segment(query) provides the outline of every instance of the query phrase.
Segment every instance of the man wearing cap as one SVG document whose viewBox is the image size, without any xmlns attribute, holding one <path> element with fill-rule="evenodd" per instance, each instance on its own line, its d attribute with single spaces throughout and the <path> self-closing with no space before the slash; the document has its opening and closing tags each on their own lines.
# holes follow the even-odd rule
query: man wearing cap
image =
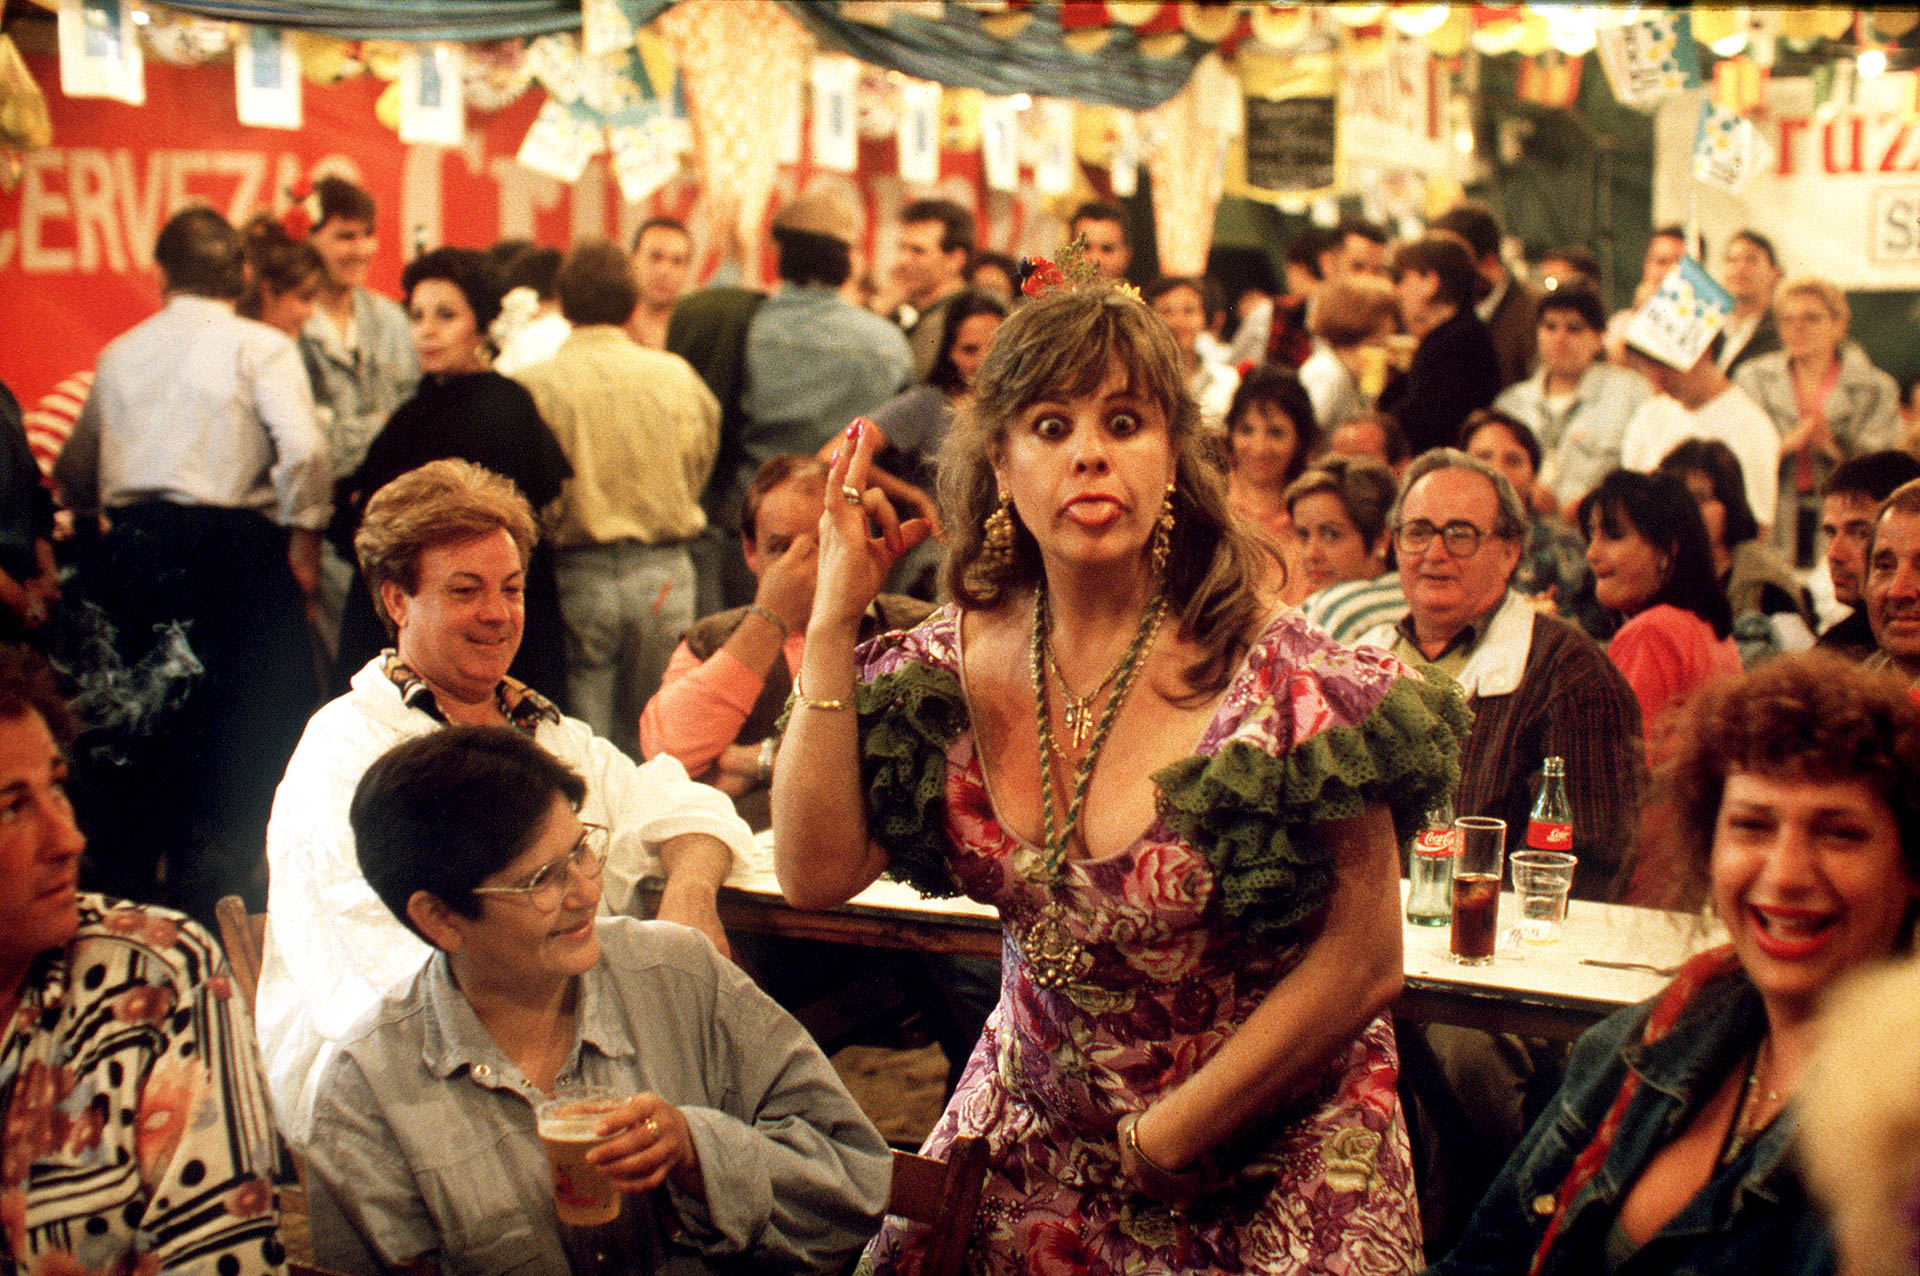
<svg viewBox="0 0 1920 1276">
<path fill-rule="evenodd" d="M 861 216 L 847 200 L 826 192 L 811 192 L 792 199 L 775 214 L 772 230 L 781 285 L 754 314 L 745 341 L 746 386 L 740 401 L 746 420 L 737 476 L 741 489 L 766 459 L 783 451 L 811 455 L 856 416 L 874 409 L 906 385 L 913 375 L 913 356 L 905 334 L 887 320 L 844 301 L 838 291 L 851 272 L 850 241 Z"/>
<path fill-rule="evenodd" d="M 1766 413 L 1722 372 L 1710 352 L 1702 354 L 1689 369 L 1676 368 L 1629 344 L 1625 349 L 1624 365 L 1642 375 L 1661 393 L 1643 402 L 1629 420 L 1621 444 L 1621 465 L 1627 469 L 1650 473 L 1676 444 L 1690 437 L 1725 442 L 1740 461 L 1748 501 L 1755 518 L 1771 520 L 1775 513 L 1778 488 L 1779 433 Z M 1762 524 L 1763 538 L 1769 524 Z"/>
</svg>

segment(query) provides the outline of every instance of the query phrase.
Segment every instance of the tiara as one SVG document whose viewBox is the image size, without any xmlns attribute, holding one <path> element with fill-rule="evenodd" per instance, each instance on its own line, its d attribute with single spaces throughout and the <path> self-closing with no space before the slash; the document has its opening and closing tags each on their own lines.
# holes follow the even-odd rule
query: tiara
<svg viewBox="0 0 1920 1276">
<path fill-rule="evenodd" d="M 1109 290 L 1126 296 L 1137 302 L 1142 301 L 1140 291 L 1129 282 L 1110 280 L 1101 274 L 1097 266 L 1085 257 L 1086 241 L 1084 235 L 1077 237 L 1059 251 L 1057 262 L 1041 256 L 1023 257 L 1016 271 L 1016 284 L 1020 292 L 1032 299 L 1058 291 Z"/>
</svg>

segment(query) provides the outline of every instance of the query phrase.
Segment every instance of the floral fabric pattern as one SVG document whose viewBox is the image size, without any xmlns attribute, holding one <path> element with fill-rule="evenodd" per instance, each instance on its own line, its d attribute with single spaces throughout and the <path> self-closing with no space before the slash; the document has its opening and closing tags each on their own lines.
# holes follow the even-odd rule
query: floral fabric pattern
<svg viewBox="0 0 1920 1276">
<path fill-rule="evenodd" d="M 1220 874 L 1204 852 L 1171 828 L 1163 812 L 1129 848 L 1103 859 L 1070 861 L 1056 893 L 1036 883 L 1039 850 L 1009 833 L 993 810 L 971 731 L 963 723 L 944 744 L 945 829 L 953 877 L 969 896 L 999 906 L 1005 932 L 1002 997 L 926 1150 L 940 1157 L 958 1134 L 983 1136 L 990 1147 L 990 1170 L 972 1235 L 973 1271 L 994 1276 L 1172 1272 L 1397 1274 L 1419 1267 L 1419 1226 L 1406 1128 L 1397 1100 L 1397 1053 L 1387 1019 L 1370 1023 L 1307 1093 L 1215 1149 L 1224 1178 L 1183 1211 L 1137 1196 L 1120 1178 L 1115 1128 L 1122 1114 L 1145 1109 L 1207 1062 L 1301 958 L 1302 946 L 1261 937 L 1226 914 Z M 1198 754 L 1211 757 L 1232 743 L 1279 760 L 1327 732 L 1340 732 L 1346 770 L 1391 778 L 1395 762 L 1370 767 L 1354 751 L 1378 744 L 1378 735 L 1345 729 L 1371 722 L 1396 687 L 1420 682 L 1384 651 L 1338 647 L 1289 611 L 1260 635 L 1201 738 Z M 887 635 L 861 649 L 863 684 L 917 666 L 960 675 L 958 619 L 949 608 L 907 634 Z M 926 1229 L 891 1219 L 863 1258 L 862 1272 L 917 1274 Z M 1027 964 L 1034 949 L 1075 955 L 1064 984 L 1043 988 Z M 1459 730 L 1444 711 L 1423 718 L 1436 737 L 1454 738 Z M 1304 816 L 1268 795 L 1269 820 L 1288 823 Z M 1400 781 L 1416 792 L 1445 781 L 1446 764 L 1433 776 Z M 1402 717 L 1419 714 L 1417 700 L 1399 705 Z M 1456 744 L 1436 755 L 1450 765 Z"/>
<path fill-rule="evenodd" d="M 30 973 L 0 1049 L 0 1270 L 67 1276 L 254 1275 L 284 1270 L 273 1183 L 277 1152 L 265 1081 L 248 1017 L 218 949 L 196 923 L 165 910 L 82 894 L 79 931 L 68 947 L 44 954 Z"/>
</svg>

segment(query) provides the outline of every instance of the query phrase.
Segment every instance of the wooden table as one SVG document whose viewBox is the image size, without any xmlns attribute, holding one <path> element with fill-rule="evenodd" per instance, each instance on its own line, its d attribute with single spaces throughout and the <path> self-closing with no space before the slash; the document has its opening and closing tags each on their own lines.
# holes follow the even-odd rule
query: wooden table
<svg viewBox="0 0 1920 1276">
<path fill-rule="evenodd" d="M 1519 915 L 1510 892 L 1501 901 L 1502 934 L 1493 964 L 1479 968 L 1456 965 L 1447 955 L 1448 928 L 1402 925 L 1405 989 L 1394 1013 L 1402 1018 L 1569 1041 L 1612 1011 L 1647 998 L 1664 986 L 1668 977 L 1648 971 L 1611 969 L 1582 964 L 1581 958 L 1640 961 L 1667 967 L 1722 937 L 1698 917 L 1652 909 L 1573 901 L 1562 939 L 1552 944 L 1521 943 L 1507 936 L 1507 921 Z M 790 907 L 780 895 L 764 835 L 753 861 L 737 864 L 718 900 L 719 917 L 726 929 L 862 946 L 998 958 L 1002 954 L 999 920 L 995 909 L 968 899 L 927 899 L 907 885 L 882 879 L 836 910 L 806 911 Z M 641 883 L 636 895 L 640 910 L 650 916 L 658 904 L 658 884 Z"/>
</svg>

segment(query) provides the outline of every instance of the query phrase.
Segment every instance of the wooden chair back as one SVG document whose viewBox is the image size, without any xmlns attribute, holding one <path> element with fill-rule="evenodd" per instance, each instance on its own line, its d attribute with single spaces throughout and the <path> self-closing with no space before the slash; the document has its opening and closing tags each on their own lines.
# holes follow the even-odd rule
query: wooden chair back
<svg viewBox="0 0 1920 1276">
<path fill-rule="evenodd" d="M 248 914 L 243 898 L 229 894 L 216 902 L 215 912 L 222 945 L 226 951 L 231 971 L 251 1018 L 255 1010 L 263 957 L 267 914 Z M 281 1213 L 307 1214 L 307 1201 L 303 1158 L 284 1140 L 281 1145 L 294 1181 L 279 1183 Z M 289 1269 L 293 1276 L 331 1276 L 326 1271 L 291 1262 Z"/>
<path fill-rule="evenodd" d="M 986 1176 L 988 1147 L 983 1137 L 956 1137 L 945 1161 L 896 1150 L 893 1154 L 893 1177 L 887 1213 L 931 1226 L 931 1233 L 921 1270 L 925 1276 L 960 1276 L 965 1270 L 975 1215 Z"/>
<path fill-rule="evenodd" d="M 263 958 L 267 914 L 248 914 L 243 898 L 229 894 L 217 901 L 215 911 L 220 935 L 233 975 L 239 986 L 250 1015 L 255 1008 Z"/>
</svg>

